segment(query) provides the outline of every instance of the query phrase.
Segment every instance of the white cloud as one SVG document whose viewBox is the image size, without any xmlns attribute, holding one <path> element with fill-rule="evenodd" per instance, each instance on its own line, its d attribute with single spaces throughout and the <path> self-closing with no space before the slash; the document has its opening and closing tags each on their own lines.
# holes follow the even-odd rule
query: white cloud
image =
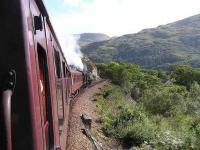
<svg viewBox="0 0 200 150">
<path fill-rule="evenodd" d="M 75 64 L 82 67 L 80 58 L 81 54 L 76 50 L 80 48 L 78 48 L 75 41 L 68 34 L 72 34 L 88 32 L 104 33 L 113 36 L 117 36 L 125 34 L 134 33 L 146 28 L 156 27 L 156 26 L 169 23 L 190 16 L 200 13 L 200 0 L 88 0 L 85 2 L 87 0 L 63 0 L 63 7 L 66 7 L 66 13 L 59 16 L 52 15 L 52 22 L 55 30 L 61 43 L 62 48 L 65 50 L 65 54 L 69 64 Z"/>
<path fill-rule="evenodd" d="M 64 4 L 68 6 L 73 6 L 74 7 L 79 6 L 83 4 L 83 1 L 81 0 L 64 0 Z"/>
<path fill-rule="evenodd" d="M 171 22 L 190 16 L 200 13 L 200 1 L 196 0 L 94 0 L 90 2 L 85 3 L 84 0 L 63 0 L 67 10 L 69 6 L 76 8 L 74 12 L 66 13 L 60 16 L 53 17 L 53 23 L 57 32 L 63 32 L 64 29 L 69 33 L 95 32 L 100 32 L 105 33 L 112 36 L 115 35 L 120 35 L 124 34 L 137 32 L 142 29 L 146 28 L 155 27 L 159 25 L 164 24 Z M 77 12 L 77 9 L 82 10 Z"/>
</svg>

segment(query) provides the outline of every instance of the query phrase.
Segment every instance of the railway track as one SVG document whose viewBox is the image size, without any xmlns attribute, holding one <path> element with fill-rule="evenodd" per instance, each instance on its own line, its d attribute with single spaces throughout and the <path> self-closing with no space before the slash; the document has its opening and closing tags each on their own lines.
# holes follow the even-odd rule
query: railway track
<svg viewBox="0 0 200 150">
<path fill-rule="evenodd" d="M 82 94 L 83 93 L 87 90 L 87 89 L 92 87 L 103 82 L 108 81 L 104 79 L 101 79 L 101 80 L 93 82 L 92 84 L 85 88 L 84 88 L 78 92 L 76 96 L 71 98 L 70 101 L 70 108 L 72 108 L 74 104 L 74 102 L 75 104 L 77 100 Z"/>
<path fill-rule="evenodd" d="M 94 138 L 91 136 L 93 135 L 89 136 L 93 138 L 89 138 L 81 132 L 85 129 L 86 129 L 83 123 L 82 122 L 81 117 L 80 119 L 81 114 L 89 114 L 90 117 L 91 115 L 92 120 L 96 120 L 93 111 L 95 110 L 94 109 L 91 102 L 94 98 L 94 95 L 99 92 L 101 87 L 102 87 L 106 84 L 106 80 L 101 80 L 91 84 L 90 86 L 80 92 L 79 95 L 72 100 L 70 112 L 68 136 L 68 140 L 67 144 L 68 146 L 67 150 L 75 150 L 84 149 L 88 150 L 95 149 L 94 147 L 96 142 L 97 141 L 93 142 L 90 140 Z"/>
</svg>

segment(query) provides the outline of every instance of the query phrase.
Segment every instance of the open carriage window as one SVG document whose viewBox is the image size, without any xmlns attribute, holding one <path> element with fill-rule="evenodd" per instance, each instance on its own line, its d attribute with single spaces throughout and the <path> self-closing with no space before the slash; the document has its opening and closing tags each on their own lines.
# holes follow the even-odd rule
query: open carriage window
<svg viewBox="0 0 200 150">
<path fill-rule="evenodd" d="M 64 78 L 66 78 L 66 67 L 65 62 L 62 62 L 63 72 Z"/>
<path fill-rule="evenodd" d="M 61 61 L 59 51 L 58 51 L 54 49 L 54 57 L 55 57 L 54 61 L 55 65 L 55 69 L 56 75 L 58 79 L 56 79 L 56 91 L 57 107 L 58 116 L 59 128 L 59 134 L 61 135 L 63 127 L 64 119 L 64 108 L 63 93 L 62 79 L 60 78 L 62 78 L 62 74 Z"/>
<path fill-rule="evenodd" d="M 38 46 L 38 56 L 39 74 L 39 85 L 40 101 L 42 113 L 42 119 L 43 117 L 42 125 L 45 132 L 45 137 L 46 145 L 47 149 L 49 149 L 53 147 L 53 131 L 52 114 L 51 101 L 50 94 L 48 73 L 47 60 L 46 53 L 44 49 L 39 45 Z"/>
<path fill-rule="evenodd" d="M 61 64 L 59 52 L 55 50 L 54 49 L 55 54 L 54 52 L 55 56 L 55 60 L 56 72 L 58 78 L 61 78 L 61 68 L 60 64 Z"/>
</svg>

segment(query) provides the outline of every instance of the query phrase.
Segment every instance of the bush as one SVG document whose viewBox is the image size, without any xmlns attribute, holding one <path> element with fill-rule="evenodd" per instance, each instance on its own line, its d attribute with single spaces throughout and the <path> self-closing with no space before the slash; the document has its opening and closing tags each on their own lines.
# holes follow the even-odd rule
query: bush
<svg viewBox="0 0 200 150">
<path fill-rule="evenodd" d="M 98 109 L 100 114 L 100 118 L 103 126 L 103 130 L 109 135 L 119 139 L 127 146 L 124 148 L 131 148 L 137 150 L 157 149 L 166 150 L 198 150 L 200 146 L 199 137 L 200 139 L 200 84 L 200 70 L 192 68 L 188 66 L 180 65 L 173 65 L 171 72 L 158 71 L 152 70 L 142 70 L 137 65 L 113 62 L 113 63 L 105 65 L 103 64 L 99 65 L 98 68 L 102 75 L 111 80 L 115 85 L 111 85 L 107 86 L 103 89 L 98 101 L 97 102 Z M 138 102 L 133 104 L 127 103 L 123 95 L 127 94 L 131 94 L 132 98 Z"/>
<path fill-rule="evenodd" d="M 198 83 L 196 82 L 194 82 L 191 86 L 190 90 L 189 95 L 186 101 L 187 111 L 186 113 L 190 115 L 200 115 L 200 108 L 199 110 L 200 106 L 200 87 Z"/>
<path fill-rule="evenodd" d="M 152 141 L 151 145 L 153 145 L 152 147 L 156 149 L 167 150 L 181 150 L 185 149 L 185 145 L 184 141 L 180 138 L 176 138 L 178 137 L 176 135 L 172 135 L 174 134 L 170 132 L 172 131 L 165 131 L 165 132 L 159 135 L 158 136 L 156 140 L 154 141 Z"/>
<path fill-rule="evenodd" d="M 147 117 L 146 117 L 141 120 L 135 120 L 125 125 L 119 124 L 117 130 L 118 138 L 122 139 L 123 143 L 127 144 L 125 145 L 127 146 L 138 145 L 136 146 L 143 144 L 145 142 L 149 142 L 153 139 L 155 138 L 155 128 L 154 126 Z"/>
<path fill-rule="evenodd" d="M 159 78 L 152 73 L 144 73 L 137 65 L 131 64 L 119 63 L 113 62 L 107 65 L 103 64 L 97 65 L 98 70 L 101 74 L 100 75 L 109 79 L 115 84 L 119 85 L 121 87 L 122 91 L 126 93 L 126 94 L 131 92 L 133 88 L 137 87 L 141 89 L 142 90 L 146 89 L 160 83 L 160 82 Z"/>
<path fill-rule="evenodd" d="M 175 79 L 177 84 L 179 84 L 187 87 L 187 89 L 191 89 L 190 88 L 194 81 L 197 81 L 195 82 L 200 83 L 200 70 L 198 69 L 196 69 L 186 65 L 173 65 L 171 66 L 172 74 L 172 75 Z"/>
<path fill-rule="evenodd" d="M 174 115 L 178 112 L 183 112 L 183 114 L 186 110 L 185 101 L 185 97 L 187 94 L 186 88 L 179 86 L 169 85 L 171 86 L 160 86 L 162 87 L 146 90 L 145 92 L 140 100 L 139 105 L 144 105 L 142 106 L 146 109 L 145 110 L 155 115 L 162 115 L 166 117 L 168 117 Z"/>
<path fill-rule="evenodd" d="M 119 88 L 115 86 L 108 86 L 103 90 L 102 95 L 99 99 L 98 104 L 99 111 L 101 115 L 101 121 L 105 132 L 109 135 L 111 135 L 121 139 L 121 141 L 127 145 L 131 145 L 130 146 L 134 144 L 139 145 L 143 143 L 145 141 L 149 141 L 153 138 L 155 137 L 154 130 L 155 130 L 154 126 L 144 113 L 143 113 L 138 110 L 134 109 L 134 107 L 127 105 L 124 101 L 122 96 L 121 96 Z M 109 95 L 105 94 L 109 91 Z M 104 99 L 105 95 L 107 95 L 106 98 L 105 97 Z"/>
</svg>

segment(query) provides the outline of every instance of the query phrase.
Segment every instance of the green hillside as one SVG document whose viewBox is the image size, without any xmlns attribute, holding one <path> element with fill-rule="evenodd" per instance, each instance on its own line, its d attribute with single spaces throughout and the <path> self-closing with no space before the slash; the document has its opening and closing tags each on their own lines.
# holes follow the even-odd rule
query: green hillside
<svg viewBox="0 0 200 150">
<path fill-rule="evenodd" d="M 139 64 L 143 67 L 148 68 L 163 68 L 167 67 L 171 64 L 177 63 L 184 64 L 188 64 L 196 67 L 200 65 L 200 15 L 196 15 L 176 22 L 165 25 L 159 26 L 157 28 L 145 29 L 138 33 L 125 35 L 117 38 L 104 41 L 91 43 L 85 46 L 82 46 L 82 52 L 88 56 L 93 62 L 98 63 L 107 63 L 111 61 L 117 61 L 133 63 Z"/>
</svg>

